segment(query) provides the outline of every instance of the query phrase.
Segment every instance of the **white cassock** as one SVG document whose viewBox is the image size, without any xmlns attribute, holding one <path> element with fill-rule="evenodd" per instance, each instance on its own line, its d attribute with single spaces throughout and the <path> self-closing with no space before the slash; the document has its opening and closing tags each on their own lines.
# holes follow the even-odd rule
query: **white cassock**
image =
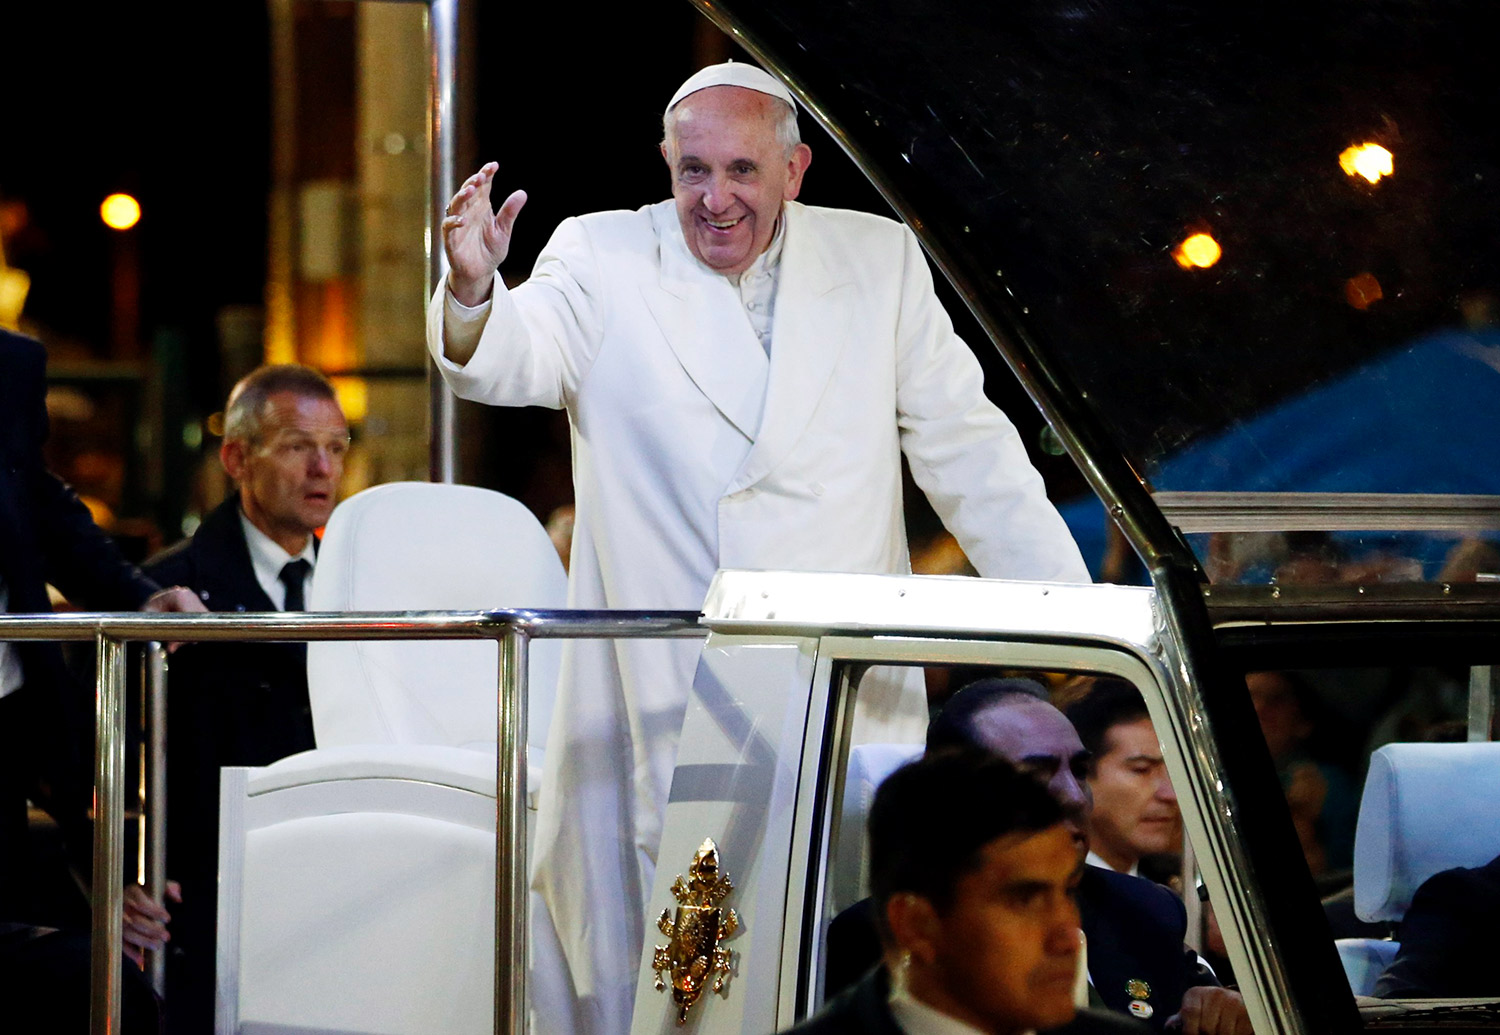
<svg viewBox="0 0 1500 1035">
<path fill-rule="evenodd" d="M 648 207 L 568 219 L 558 227 L 525 284 L 508 293 L 499 278 L 478 349 L 463 368 L 442 358 L 445 283 L 429 309 L 428 344 L 448 384 L 460 397 L 498 405 L 566 407 L 571 421 L 576 508 L 568 597 L 572 608 L 697 609 L 718 568 L 909 572 L 899 455 L 904 450 L 916 481 L 981 575 L 1085 583 L 1088 571 L 1011 424 L 983 395 L 981 369 L 938 302 L 919 243 L 902 224 L 867 214 L 786 203 L 769 359 L 730 280 L 697 262 L 686 246 L 672 201 Z M 548 912 L 533 924 L 537 969 L 536 1020 L 545 1031 L 621 1035 L 628 1030 L 656 856 L 685 705 L 701 646 L 693 640 L 569 641 L 546 756 L 532 881 Z M 542 958 L 560 947 L 571 989 L 543 971 Z"/>
</svg>

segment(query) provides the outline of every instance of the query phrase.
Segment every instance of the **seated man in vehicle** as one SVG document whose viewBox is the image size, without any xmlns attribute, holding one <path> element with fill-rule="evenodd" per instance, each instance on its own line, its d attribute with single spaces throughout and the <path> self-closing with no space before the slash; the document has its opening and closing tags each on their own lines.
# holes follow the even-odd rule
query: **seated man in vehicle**
<svg viewBox="0 0 1500 1035">
<path fill-rule="evenodd" d="M 1051 1028 L 1073 1021 L 1073 1031 L 1128 1032 L 1137 1026 L 1123 1018 L 1085 1010 L 1074 1020 L 1080 921 L 1074 893 L 1082 867 L 1060 803 L 1007 762 L 986 752 L 955 750 L 929 754 L 900 768 L 878 788 L 868 821 L 873 905 L 885 962 L 794 1032 L 802 1034 L 970 1032 L 1005 1035 Z"/>
<path fill-rule="evenodd" d="M 1162 866 L 1141 874 L 1142 858 L 1172 855 L 1181 849 L 1181 815 L 1156 733 L 1141 693 L 1127 681 L 1101 677 L 1079 698 L 1063 709 L 1093 761 L 1087 781 L 1094 805 L 1089 822 L 1089 863 L 1132 875 L 1160 879 Z M 1164 869 L 1174 871 L 1180 863 L 1175 860 Z"/>
<path fill-rule="evenodd" d="M 1500 923 L 1500 856 L 1481 867 L 1449 869 L 1436 874 L 1420 884 L 1399 926 L 1399 953 L 1377 981 L 1373 994 L 1381 998 L 1476 998 L 1500 996 L 1500 977 L 1494 962 L 1493 932 Z"/>
<path fill-rule="evenodd" d="M 1091 1001 L 1134 1015 L 1159 1032 L 1176 1019 L 1185 1035 L 1249 1035 L 1252 1029 L 1240 994 L 1224 988 L 1184 943 L 1187 916 L 1179 899 L 1157 884 L 1096 866 L 1085 866 L 1077 891 L 1084 937 Z M 1059 801 L 1080 860 L 1088 853 L 1087 824 L 1093 803 L 1086 783 L 1091 758 L 1065 716 L 1049 703 L 1045 690 L 1029 679 L 986 679 L 967 686 L 952 697 L 928 728 L 927 752 L 951 748 L 977 748 L 999 755 L 1046 786 Z M 841 913 L 829 927 L 826 990 L 831 995 L 878 960 L 868 899 Z"/>
</svg>

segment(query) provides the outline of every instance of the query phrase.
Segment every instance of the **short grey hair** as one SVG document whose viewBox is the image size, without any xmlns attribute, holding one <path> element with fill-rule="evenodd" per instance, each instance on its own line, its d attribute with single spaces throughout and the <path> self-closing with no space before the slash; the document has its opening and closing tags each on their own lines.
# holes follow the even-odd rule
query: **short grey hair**
<svg viewBox="0 0 1500 1035">
<path fill-rule="evenodd" d="M 801 142 L 796 109 L 780 99 L 766 94 L 781 110 L 775 126 L 776 136 L 786 158 L 790 159 L 794 150 Z M 664 114 L 662 147 L 670 149 L 670 144 L 674 137 L 678 110 L 687 99 L 685 98 Z"/>
<path fill-rule="evenodd" d="M 251 443 L 258 441 L 270 396 L 288 391 L 300 397 L 328 400 L 338 404 L 336 391 L 326 377 L 312 368 L 296 364 L 262 366 L 240 380 L 231 391 L 225 411 L 223 440 Z"/>
</svg>

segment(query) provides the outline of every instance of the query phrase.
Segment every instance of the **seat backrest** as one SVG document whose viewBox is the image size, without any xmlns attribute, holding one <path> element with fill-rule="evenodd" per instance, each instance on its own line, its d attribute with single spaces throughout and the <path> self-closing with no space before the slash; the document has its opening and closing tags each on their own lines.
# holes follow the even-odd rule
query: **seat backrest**
<svg viewBox="0 0 1500 1035">
<path fill-rule="evenodd" d="M 493 1029 L 495 760 L 493 754 L 451 746 L 372 745 L 312 750 L 259 769 L 225 768 L 221 784 L 216 1035 L 258 1031 L 336 1031 L 342 1033 L 488 1035 Z"/>
<path fill-rule="evenodd" d="M 1382 973 L 1392 963 L 1400 948 L 1399 943 L 1390 940 L 1367 938 L 1341 938 L 1334 941 L 1353 994 L 1361 996 L 1371 996 Z"/>
<path fill-rule="evenodd" d="M 869 895 L 868 850 L 866 835 L 866 823 L 876 790 L 884 779 L 902 765 L 921 755 L 925 749 L 922 744 L 871 743 L 856 745 L 850 749 L 848 769 L 845 780 L 837 834 L 834 842 L 835 854 L 830 875 L 831 917 Z"/>
<path fill-rule="evenodd" d="M 568 579 L 555 549 L 540 522 L 519 502 L 496 492 L 468 486 L 421 483 L 394 483 L 370 488 L 342 502 L 333 512 L 322 543 L 309 608 L 323 611 L 482 610 L 507 607 L 565 608 Z M 485 641 L 352 641 L 310 643 L 308 653 L 309 692 L 318 747 L 381 743 L 472 745 L 495 743 L 498 646 Z M 561 642 L 542 640 L 530 644 L 528 744 L 535 749 L 545 745 L 560 660 Z"/>
<path fill-rule="evenodd" d="M 1480 743 L 1406 743 L 1385 745 L 1372 754 L 1360 806 L 1354 850 L 1355 914 L 1369 922 L 1398 921 L 1403 917 L 1419 885 L 1443 869 L 1483 866 L 1500 851 L 1500 743 Z"/>
</svg>

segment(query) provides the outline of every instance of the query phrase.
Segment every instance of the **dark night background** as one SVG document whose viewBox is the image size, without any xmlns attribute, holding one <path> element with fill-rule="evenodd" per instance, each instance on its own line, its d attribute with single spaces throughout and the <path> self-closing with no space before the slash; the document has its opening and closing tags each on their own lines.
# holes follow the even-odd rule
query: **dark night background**
<svg viewBox="0 0 1500 1035">
<path fill-rule="evenodd" d="M 975 255 L 1010 272 L 1037 338 L 1060 345 L 1065 369 L 1091 388 L 1134 456 L 1156 454 L 1436 326 L 1456 323 L 1462 294 L 1493 291 L 1500 278 L 1500 207 L 1491 200 L 1500 171 L 1490 117 L 1497 93 L 1472 3 L 1332 0 L 1323 6 L 1278 2 L 1253 13 L 1159 0 L 1141 5 L 1021 3 L 981 10 L 939 0 L 915 8 L 870 0 L 859 7 L 756 4 L 745 12 L 770 37 L 785 27 L 805 34 L 810 85 L 838 98 L 857 138 L 910 171 L 903 183 L 926 194 L 927 212 L 977 227 Z M 269 18 L 260 2 L 192 7 L 106 8 L 86 14 L 58 5 L 24 5 L 3 16 L 8 101 L 0 151 L 0 198 L 25 200 L 30 220 L 9 236 L 9 259 L 34 277 L 27 311 L 57 351 L 98 348 L 107 336 L 112 238 L 96 215 L 106 193 L 128 189 L 142 200 L 143 336 L 171 327 L 186 337 L 193 404 L 207 414 L 222 403 L 214 319 L 222 306 L 260 303 L 265 272 L 269 139 Z M 662 100 L 700 63 L 734 52 L 685 0 L 647 0 L 629 5 L 476 5 L 474 74 L 459 89 L 472 97 L 476 135 L 460 166 L 499 160 L 501 186 L 529 191 L 506 274 L 519 279 L 554 226 L 566 214 L 652 203 L 668 193 L 656 146 Z M 521 497 L 543 516 L 569 492 L 555 458 L 566 455 L 566 427 L 554 414 L 471 412 L 465 430 L 490 442 L 462 476 Z M 991 393 L 1021 426 L 1057 498 L 1082 490 L 1071 461 L 1038 454 L 1039 417 L 950 291 L 947 307 L 988 370 Z M 804 133 L 816 154 L 802 200 L 889 212 L 884 200 L 804 113 Z M 1376 189 L 1348 180 L 1334 162 L 1339 148 L 1358 139 L 1384 140 L 1397 152 L 1398 175 Z M 1227 258 L 1208 273 L 1181 273 L 1168 258 L 1173 241 L 1201 225 L 1224 239 Z M 1345 302 L 1345 280 L 1363 272 L 1380 278 L 1385 298 L 1358 312 Z M 949 40 L 938 54 L 907 46 L 919 34 Z"/>
<path fill-rule="evenodd" d="M 187 336 L 191 398 L 201 415 L 223 405 L 214 316 L 226 305 L 260 305 L 265 274 L 270 138 L 269 19 L 263 3 L 228 2 L 194 7 L 112 6 L 85 14 L 59 5 L 22 5 L 3 16 L 9 101 L 0 152 L 0 200 L 25 202 L 28 220 L 7 237 L 7 259 L 33 276 L 25 314 L 57 355 L 100 355 L 109 335 L 111 250 L 119 241 L 98 219 L 98 204 L 108 193 L 125 190 L 141 200 L 142 338 L 168 327 Z M 477 5 L 474 159 L 500 161 L 502 184 L 525 187 L 531 199 L 520 220 L 506 274 L 521 278 L 556 223 L 569 214 L 608 208 L 633 208 L 665 198 L 669 187 L 657 150 L 663 101 L 697 65 L 696 54 L 743 56 L 683 0 L 647 0 L 630 6 L 600 5 L 586 12 L 562 5 Z M 490 412 L 468 418 L 492 441 L 515 437 L 539 449 L 487 449 L 465 477 L 520 496 L 544 517 L 570 490 L 554 458 L 566 459 L 566 423 L 550 412 Z M 816 156 L 801 200 L 889 213 L 889 208 L 842 152 L 804 113 L 802 129 Z M 1035 443 L 1039 420 L 991 348 L 978 350 L 997 394 Z M 983 337 L 951 295 L 948 304 L 971 344 Z M 1048 477 L 1078 486 L 1070 461 L 1052 459 Z"/>
</svg>

